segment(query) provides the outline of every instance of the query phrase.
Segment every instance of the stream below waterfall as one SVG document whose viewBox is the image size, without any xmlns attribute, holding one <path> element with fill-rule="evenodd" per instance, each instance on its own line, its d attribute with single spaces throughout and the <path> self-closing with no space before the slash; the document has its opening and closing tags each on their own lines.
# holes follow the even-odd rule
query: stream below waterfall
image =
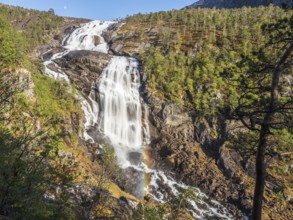
<svg viewBox="0 0 293 220">
<path fill-rule="evenodd" d="M 188 199 L 188 205 L 184 208 L 197 219 L 233 219 L 233 217 L 225 207 L 216 201 L 211 199 L 197 188 L 189 186 L 179 182 L 161 170 L 149 168 L 144 161 L 144 152 L 146 148 L 150 148 L 149 143 L 150 138 L 148 124 L 148 108 L 141 98 L 139 91 L 141 81 L 140 79 L 139 62 L 133 58 L 121 56 L 113 56 L 108 65 L 103 71 L 101 76 L 97 81 L 93 83 L 98 85 L 100 104 L 90 97 L 82 100 L 82 108 L 86 119 L 84 136 L 85 140 L 93 142 L 96 139 L 86 132 L 91 128 L 95 127 L 99 133 L 115 151 L 119 165 L 124 172 L 136 173 L 137 179 L 133 180 L 136 186 L 133 187 L 132 193 L 141 199 L 145 195 L 151 196 L 154 201 L 161 202 L 165 202 L 170 196 L 179 196 L 181 190 L 193 189 L 196 199 Z M 102 36 L 102 32 L 110 26 L 114 22 L 107 22 L 93 21 L 82 25 L 64 37 L 63 44 L 64 51 L 53 55 L 50 59 L 44 62 L 46 74 L 58 79 L 70 80 L 66 74 L 53 60 L 60 58 L 72 51 L 79 50 L 83 50 L 98 51 L 104 53 L 108 53 L 108 46 Z M 99 44 L 95 46 L 94 39 L 97 35 L 100 39 Z M 54 70 L 49 68 L 50 65 L 55 66 Z"/>
</svg>

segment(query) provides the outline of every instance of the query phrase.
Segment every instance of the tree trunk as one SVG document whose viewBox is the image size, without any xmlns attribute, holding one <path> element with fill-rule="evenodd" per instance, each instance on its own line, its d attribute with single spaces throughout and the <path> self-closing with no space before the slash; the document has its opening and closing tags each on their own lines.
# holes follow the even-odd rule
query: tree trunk
<svg viewBox="0 0 293 220">
<path fill-rule="evenodd" d="M 253 210 L 252 219 L 255 220 L 262 220 L 262 203 L 265 186 L 266 169 L 265 166 L 265 155 L 267 146 L 268 138 L 270 134 L 270 125 L 276 110 L 279 95 L 278 86 L 281 73 L 285 67 L 286 59 L 292 54 L 293 50 L 293 42 L 292 42 L 276 65 L 272 77 L 272 81 L 270 98 L 270 102 L 266 111 L 261 128 L 256 159 L 256 180 L 254 192 Z"/>
<path fill-rule="evenodd" d="M 265 156 L 267 144 L 269 133 L 269 126 L 266 122 L 269 120 L 265 119 L 261 129 L 259 142 L 257 154 L 256 159 L 256 180 L 254 192 L 253 214 L 253 220 L 261 220 L 262 208 L 262 203 L 265 185 L 266 170 L 264 160 L 265 162 Z"/>
</svg>

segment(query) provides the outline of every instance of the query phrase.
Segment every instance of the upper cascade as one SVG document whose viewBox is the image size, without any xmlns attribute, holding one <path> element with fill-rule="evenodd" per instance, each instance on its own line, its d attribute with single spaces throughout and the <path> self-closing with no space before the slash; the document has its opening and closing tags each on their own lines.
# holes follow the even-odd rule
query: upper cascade
<svg viewBox="0 0 293 220">
<path fill-rule="evenodd" d="M 112 21 L 107 21 L 103 22 L 99 21 L 92 21 L 92 22 L 81 24 L 80 27 L 75 29 L 64 37 L 62 44 L 65 51 L 58 53 L 54 54 L 50 59 L 44 62 L 45 69 L 45 73 L 50 76 L 56 79 L 70 81 L 68 77 L 59 66 L 55 62 L 55 60 L 63 57 L 72 51 L 81 50 L 97 51 L 104 53 L 108 53 L 108 46 L 103 37 L 102 36 L 103 31 L 107 29 L 111 24 L 116 23 Z M 82 104 L 82 108 L 84 112 L 86 121 L 84 126 L 85 126 L 84 136 L 85 140 L 93 142 L 94 140 L 87 132 L 87 130 L 96 125 L 98 120 L 98 103 L 89 97 L 90 102 L 84 99 L 83 98 Z M 48 67 L 51 66 L 55 66 L 54 70 Z M 43 55 L 52 51 L 50 50 L 43 54 Z"/>
<path fill-rule="evenodd" d="M 62 43 L 66 49 L 71 51 L 76 50 L 87 50 L 96 51 L 104 53 L 108 53 L 108 46 L 103 37 L 101 36 L 104 30 L 110 26 L 108 25 L 110 25 L 116 22 L 110 21 L 103 22 L 99 21 L 94 21 L 84 24 L 82 24 L 80 28 L 75 29 L 72 33 L 65 37 Z"/>
</svg>

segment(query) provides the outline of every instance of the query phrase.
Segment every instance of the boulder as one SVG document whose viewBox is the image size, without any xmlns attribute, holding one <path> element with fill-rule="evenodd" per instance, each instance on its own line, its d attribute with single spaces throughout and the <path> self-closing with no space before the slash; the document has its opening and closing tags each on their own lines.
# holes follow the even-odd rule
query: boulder
<svg viewBox="0 0 293 220">
<path fill-rule="evenodd" d="M 245 165 L 244 169 L 245 167 L 245 173 L 249 176 L 253 178 L 257 177 L 256 176 L 255 165 L 255 163 L 252 157 L 251 157 L 247 159 L 246 160 Z"/>
<path fill-rule="evenodd" d="M 240 155 L 240 154 L 233 150 L 226 148 L 224 144 L 223 146 L 220 147 L 220 157 L 217 162 L 218 166 L 223 169 L 224 174 L 228 176 L 230 178 L 234 177 L 236 173 L 240 171 L 241 167 L 241 163 L 242 159 Z"/>
<path fill-rule="evenodd" d="M 94 36 L 94 45 L 96 46 L 100 44 L 100 37 L 98 36 Z"/>
</svg>

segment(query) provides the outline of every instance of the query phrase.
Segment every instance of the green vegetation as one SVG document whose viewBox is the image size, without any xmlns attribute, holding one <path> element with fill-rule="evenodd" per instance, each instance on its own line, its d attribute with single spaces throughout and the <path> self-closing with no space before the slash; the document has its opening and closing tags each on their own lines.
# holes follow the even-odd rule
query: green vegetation
<svg viewBox="0 0 293 220">
<path fill-rule="evenodd" d="M 7 21 L 11 22 L 11 24 L 15 29 L 18 34 L 13 36 L 15 41 L 15 36 L 20 35 L 22 36 L 23 40 L 19 41 L 19 43 L 26 52 L 33 49 L 37 46 L 43 44 L 52 38 L 54 33 L 56 33 L 57 29 L 63 22 L 63 18 L 55 15 L 51 11 L 46 12 L 44 11 L 30 10 L 19 7 L 11 7 L 3 5 L 0 5 L 0 22 L 3 18 Z"/>
<path fill-rule="evenodd" d="M 90 182 L 101 190 L 99 198 L 95 198 L 90 209 L 99 217 L 111 217 L 115 214 L 109 209 L 114 201 L 107 191 L 118 191 L 115 183 L 118 171 L 113 150 L 105 146 L 104 153 L 101 157 L 94 173 L 90 162 L 86 161 L 86 168 L 78 170 L 75 156 L 86 160 L 84 155 L 77 155 L 82 151 L 76 148 L 80 145 L 78 137 L 80 130 L 79 123 L 81 116 L 79 104 L 74 88 L 64 82 L 58 82 L 41 74 L 28 55 L 37 46 L 45 43 L 53 37 L 63 20 L 52 12 L 42 12 L 0 5 L 0 156 L 0 214 L 17 219 L 75 219 L 71 203 L 64 187 L 77 179 L 80 170 L 87 174 Z M 292 37 L 292 18 L 293 12 L 271 7 L 247 8 L 229 10 L 203 9 L 162 12 L 128 17 L 119 33 L 128 37 L 119 39 L 125 45 L 124 52 L 129 52 L 142 42 L 151 43 L 148 48 L 139 52 L 144 69 L 148 74 L 148 85 L 152 93 L 170 102 L 177 102 L 194 112 L 198 120 L 216 117 L 245 122 L 249 121 L 251 130 L 237 130 L 237 135 L 229 138 L 227 146 L 236 148 L 244 157 L 254 155 L 258 148 L 259 130 L 270 96 L 271 72 L 286 46 L 282 41 Z M 284 152 L 292 151 L 293 139 L 291 124 L 292 111 L 277 111 L 276 118 L 272 122 L 268 142 L 266 159 Z M 134 219 L 166 219 L 175 219 L 184 216 L 181 206 L 173 205 L 179 203 L 183 206 L 189 206 L 180 196 L 164 205 L 155 207 L 150 204 L 138 208 L 134 215 Z M 24 66 L 31 71 L 34 84 L 34 98 L 29 98 L 23 92 L 18 76 L 14 74 L 15 70 Z M 279 107 L 285 107 L 292 102 L 290 87 L 285 78 L 279 87 L 280 93 Z M 273 166 L 269 172 L 290 179 L 292 172 L 287 166 L 292 158 L 277 161 L 278 166 Z M 54 202 L 44 202 L 44 194 L 56 196 Z M 79 153 L 73 156 L 65 155 L 68 148 Z M 286 68 L 283 75 L 292 76 L 292 68 Z M 282 19 L 283 22 L 270 25 L 265 24 Z M 62 190 L 56 194 L 57 185 Z M 121 192 L 112 193 L 119 197 Z M 165 215 L 172 209 L 171 215 Z"/>
<path fill-rule="evenodd" d="M 147 81 L 152 93 L 164 99 L 168 102 L 177 102 L 194 112 L 195 123 L 217 119 L 229 126 L 231 120 L 240 127 L 232 135 L 225 129 L 217 131 L 230 147 L 235 149 L 243 155 L 244 161 L 257 155 L 257 179 L 255 195 L 255 203 L 259 202 L 254 211 L 259 216 L 264 189 L 265 169 L 274 177 L 276 181 L 290 182 L 292 175 L 287 162 L 292 160 L 292 141 L 293 137 L 292 124 L 293 108 L 292 103 L 292 52 L 293 11 L 271 6 L 267 7 L 232 9 L 200 9 L 153 13 L 146 15 L 139 14 L 126 19 L 126 23 L 121 29 L 119 34 L 125 36 L 117 41 L 125 46 L 123 51 L 133 53 L 134 47 L 144 45 L 140 42 L 151 42 L 148 48 L 136 55 L 141 59 L 145 71 L 148 75 Z M 282 190 L 287 188 L 292 189 L 292 184 L 284 184 Z"/>
<path fill-rule="evenodd" d="M 239 86 L 241 93 L 235 113 L 241 121 L 244 126 L 250 130 L 254 131 L 258 134 L 256 161 L 256 178 L 252 219 L 257 220 L 262 219 L 262 206 L 265 187 L 266 169 L 276 156 L 288 154 L 292 154 L 293 152 L 280 153 L 281 149 L 274 150 L 273 155 L 269 157 L 265 155 L 272 151 L 271 146 L 272 142 L 270 137 L 282 136 L 282 132 L 277 132 L 287 130 L 290 134 L 287 143 L 290 147 L 288 149 L 293 147 L 290 140 L 292 140 L 293 116 L 293 110 L 292 93 L 289 91 L 293 84 L 287 81 L 292 75 L 293 45 L 293 15 L 290 19 L 286 18 L 278 20 L 268 25 L 263 25 L 263 33 L 270 35 L 266 45 L 255 52 L 257 59 L 252 59 L 246 55 L 241 61 L 240 67 L 247 64 L 248 69 L 243 75 L 247 77 L 246 81 Z M 280 142 L 274 148 L 281 148 Z"/>
<path fill-rule="evenodd" d="M 33 76 L 33 80 L 35 85 L 34 90 L 35 95 L 37 100 L 36 109 L 36 116 L 45 120 L 48 118 L 51 118 L 57 121 L 63 121 L 60 123 L 54 125 L 56 130 L 62 130 L 62 126 L 64 129 L 64 117 L 70 118 L 73 115 L 77 116 L 77 118 L 81 118 L 81 111 L 79 105 L 79 99 L 75 97 L 77 97 L 77 92 L 71 85 L 64 81 L 57 81 L 47 76 L 43 75 L 39 73 L 35 73 Z"/>
<path fill-rule="evenodd" d="M 114 201 L 112 197 L 108 192 L 112 190 L 112 184 L 118 179 L 119 175 L 120 168 L 117 164 L 116 156 L 113 148 L 103 144 L 103 151 L 99 162 L 100 167 L 97 173 L 96 182 L 95 186 L 100 189 L 99 196 L 93 199 L 91 211 L 96 218 L 104 218 L 115 217 L 113 211 L 109 207 L 113 206 Z"/>
<path fill-rule="evenodd" d="M 202 9 L 162 12 L 145 15 L 140 14 L 126 19 L 126 23 L 119 33 L 124 34 L 133 31 L 135 34 L 133 38 L 124 40 L 125 50 L 130 50 L 137 42 L 152 42 L 152 46 L 145 51 L 141 51 L 141 57 L 144 68 L 149 77 L 148 82 L 150 87 L 155 94 L 169 101 L 180 103 L 195 111 L 200 115 L 214 115 L 220 111 L 229 114 L 236 106 L 240 93 L 237 87 L 247 79 L 243 73 L 249 66 L 240 66 L 236 64 L 241 61 L 243 56 L 249 56 L 253 60 L 258 59 L 253 53 L 264 45 L 268 41 L 268 36 L 263 34 L 261 28 L 263 24 L 276 20 L 290 17 L 293 13 L 292 11 L 285 11 L 277 7 L 271 7 L 247 8 L 229 10 L 225 9 Z M 271 55 L 276 56 L 275 51 L 271 50 Z"/>
<path fill-rule="evenodd" d="M 76 92 L 71 86 L 64 82 L 58 82 L 40 74 L 37 66 L 28 55 L 36 46 L 44 43 L 51 38 L 63 19 L 47 12 L 41 12 L 0 5 L 0 120 L 0 214 L 15 219 L 75 219 L 70 200 L 67 194 L 66 187 L 74 182 L 79 174 L 77 170 L 75 155 L 67 154 L 65 150 L 68 145 L 74 149 L 78 144 L 78 136 L 80 131 L 79 122 L 81 115 L 79 101 L 76 97 Z M 30 80 L 33 80 L 34 88 L 34 97 L 29 97 L 24 93 L 28 86 Z M 45 195 L 54 196 L 54 201 L 49 201 Z M 28 69 L 31 73 L 27 74 L 21 67 Z"/>
<path fill-rule="evenodd" d="M 27 66 L 29 62 L 28 54 L 37 46 L 43 44 L 52 38 L 57 31 L 57 27 L 61 25 L 63 21 L 62 17 L 55 16 L 55 15 L 49 12 L 42 12 L 34 10 L 29 10 L 19 7 L 12 7 L 0 5 L 0 68 L 2 69 L 9 68 L 13 68 L 21 66 Z"/>
<path fill-rule="evenodd" d="M 1 69 L 9 66 L 14 66 L 19 65 L 23 62 L 24 58 L 24 53 L 26 46 L 25 39 L 24 41 L 23 35 L 22 35 L 15 30 L 11 25 L 7 18 L 0 13 L 0 67 Z"/>
<path fill-rule="evenodd" d="M 76 174 L 75 169 L 76 165 L 73 159 L 71 160 L 59 153 L 60 147 L 64 137 L 62 130 L 55 129 L 61 126 L 62 122 L 61 118 L 57 118 L 51 114 L 42 111 L 41 104 L 35 104 L 24 95 L 20 89 L 26 85 L 22 84 L 16 89 L 11 91 L 18 79 L 10 80 L 1 81 L 0 86 L 2 89 L 0 107 L 6 111 L 1 111 L 0 116 L 3 119 L 0 123 L 0 156 L 1 160 L 0 169 L 0 214 L 11 217 L 15 219 L 71 219 L 72 213 L 70 207 L 67 203 L 66 192 L 64 187 L 72 182 L 75 178 Z M 55 200 L 52 204 L 44 202 L 44 197 L 45 193 L 55 195 Z M 10 79 L 17 76 L 1 74 L 1 79 L 9 78 Z M 55 106 L 60 109 L 67 102 L 58 100 L 60 106 Z M 56 187 L 60 187 L 59 193 L 56 192 Z M 14 83 L 5 85 L 4 81 Z M 66 205 L 61 209 L 60 204 Z M 64 115 L 62 119 L 64 120 L 66 116 Z"/>
</svg>

